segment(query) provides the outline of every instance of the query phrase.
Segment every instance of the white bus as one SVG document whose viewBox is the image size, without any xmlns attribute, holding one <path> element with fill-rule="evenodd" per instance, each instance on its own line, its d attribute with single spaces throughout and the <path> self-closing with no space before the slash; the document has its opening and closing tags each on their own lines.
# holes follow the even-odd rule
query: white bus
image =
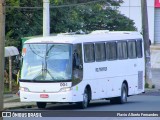
<svg viewBox="0 0 160 120">
<path fill-rule="evenodd" d="M 89 34 L 77 35 L 59 35 L 55 36 L 34 38 L 26 41 L 23 47 L 22 54 L 23 58 L 20 82 L 20 100 L 24 102 L 36 102 L 39 109 L 40 108 L 45 108 L 47 103 L 57 102 L 76 103 L 82 108 L 86 108 L 91 100 L 101 99 L 105 99 L 110 100 L 111 103 L 123 103 L 127 102 L 127 97 L 132 95 L 137 94 L 144 92 L 145 67 L 144 60 L 144 43 L 142 37 L 139 33 L 135 32 L 105 32 L 94 32 Z"/>
</svg>

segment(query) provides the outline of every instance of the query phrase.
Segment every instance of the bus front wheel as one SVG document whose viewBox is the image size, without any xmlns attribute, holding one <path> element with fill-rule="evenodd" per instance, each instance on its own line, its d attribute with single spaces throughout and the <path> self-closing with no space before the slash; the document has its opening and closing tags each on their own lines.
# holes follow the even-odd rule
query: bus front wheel
<svg viewBox="0 0 160 120">
<path fill-rule="evenodd" d="M 46 102 L 37 102 L 37 107 L 42 109 L 46 107 Z"/>
<path fill-rule="evenodd" d="M 83 97 L 83 101 L 82 102 L 78 102 L 79 107 L 83 109 L 87 108 L 89 103 L 89 97 L 88 90 L 86 88 L 84 91 Z"/>
</svg>

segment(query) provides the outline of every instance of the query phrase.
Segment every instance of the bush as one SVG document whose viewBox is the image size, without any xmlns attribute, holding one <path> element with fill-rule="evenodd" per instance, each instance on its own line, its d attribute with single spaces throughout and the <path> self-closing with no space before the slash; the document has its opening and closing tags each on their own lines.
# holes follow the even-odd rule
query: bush
<svg viewBox="0 0 160 120">
<path fill-rule="evenodd" d="M 155 85 L 152 85 L 153 90 L 155 87 Z"/>
<path fill-rule="evenodd" d="M 147 83 L 145 83 L 145 88 L 149 88 L 149 84 Z"/>
</svg>

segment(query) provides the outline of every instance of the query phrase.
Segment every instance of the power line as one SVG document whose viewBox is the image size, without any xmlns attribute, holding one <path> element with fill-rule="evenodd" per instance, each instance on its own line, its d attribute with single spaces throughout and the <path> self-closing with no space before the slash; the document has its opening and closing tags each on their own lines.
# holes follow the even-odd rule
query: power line
<svg viewBox="0 0 160 120">
<path fill-rule="evenodd" d="M 36 7 L 38 6 L 34 7 L 28 7 L 14 6 L 6 6 L 6 8 L 10 8 L 13 9 L 11 8 L 16 9 L 43 9 L 43 7 Z M 71 7 L 78 6 L 78 4 L 76 5 L 77 4 L 73 4 L 71 5 L 66 5 L 54 6 L 50 6 L 50 8 L 58 8 Z M 142 6 L 108 6 L 111 7 L 116 7 L 125 8 L 129 7 L 134 8 L 138 8 Z M 154 8 L 154 6 L 148 6 L 146 7 L 153 8 Z"/>
<path fill-rule="evenodd" d="M 94 0 L 96 1 L 92 1 L 81 3 L 70 4 L 60 5 L 50 5 L 50 8 L 58 8 L 71 7 L 84 5 L 96 3 L 101 2 L 107 1 L 105 0 Z M 7 4 L 6 8 L 21 9 L 43 9 L 43 7 L 42 6 L 28 7 L 14 6 L 8 6 Z M 119 7 L 123 8 L 130 7 L 142 7 L 140 5 L 138 6 L 139 5 L 135 6 L 115 6 L 111 5 L 108 7 Z M 153 6 L 146 6 L 149 7 L 155 7 Z M 52 2 L 51 4 L 53 4 Z"/>
<path fill-rule="evenodd" d="M 77 6 L 84 5 L 91 4 L 99 2 L 105 1 L 107 0 L 95 0 L 97 1 L 93 1 L 82 3 L 69 4 L 63 5 L 50 5 L 50 8 L 56 8 L 69 7 Z M 6 6 L 6 8 L 10 8 L 21 9 L 42 9 L 44 8 L 40 6 L 36 7 L 28 7 L 14 6 Z"/>
<path fill-rule="evenodd" d="M 6 8 L 10 8 L 21 9 L 43 9 L 43 7 L 27 7 L 15 6 L 6 6 Z"/>
<path fill-rule="evenodd" d="M 51 6 L 51 9 L 53 7 L 54 8 L 65 7 L 69 7 L 82 5 L 91 4 L 99 2 L 105 1 L 107 0 L 95 0 L 97 1 L 93 1 L 82 3 L 78 3 L 65 5 L 55 6 Z"/>
</svg>

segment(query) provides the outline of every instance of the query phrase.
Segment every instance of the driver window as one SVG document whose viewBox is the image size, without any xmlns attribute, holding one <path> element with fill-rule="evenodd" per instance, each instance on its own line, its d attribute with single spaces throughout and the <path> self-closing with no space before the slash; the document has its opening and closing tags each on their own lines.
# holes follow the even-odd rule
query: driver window
<svg viewBox="0 0 160 120">
<path fill-rule="evenodd" d="M 82 67 L 82 50 L 81 46 L 82 48 L 81 44 L 77 44 L 73 46 L 73 68 L 76 69 L 82 69 L 83 65 Z"/>
<path fill-rule="evenodd" d="M 73 79 L 72 84 L 73 86 L 77 84 L 82 81 L 83 75 L 83 68 L 82 53 L 82 45 L 80 44 L 76 44 L 74 45 L 73 46 L 73 54 L 71 55 L 73 55 L 72 59 L 73 65 Z"/>
</svg>

